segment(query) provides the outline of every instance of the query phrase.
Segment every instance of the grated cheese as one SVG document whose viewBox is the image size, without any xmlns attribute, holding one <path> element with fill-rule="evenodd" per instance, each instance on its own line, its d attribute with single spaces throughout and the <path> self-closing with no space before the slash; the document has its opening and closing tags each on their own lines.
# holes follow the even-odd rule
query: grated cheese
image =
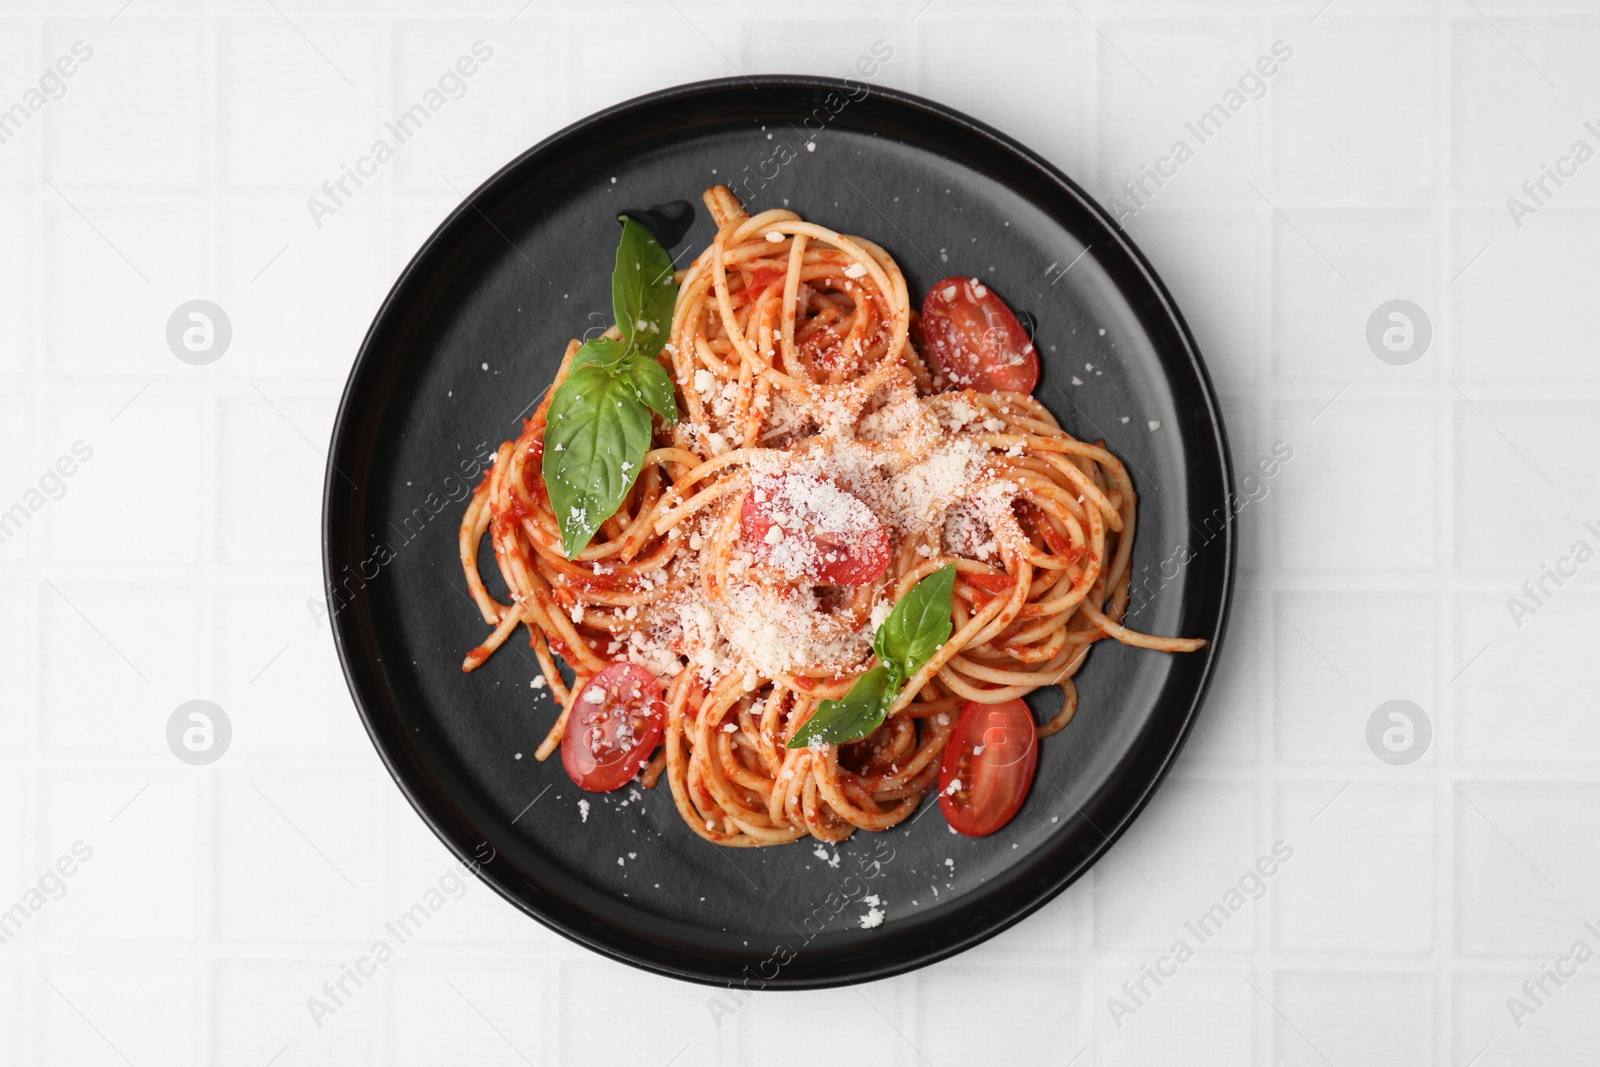
<svg viewBox="0 0 1600 1067">
<path fill-rule="evenodd" d="M 1021 455 L 1021 447 L 994 448 L 973 434 L 1008 430 L 1007 424 L 959 392 L 922 400 L 908 382 L 868 395 L 846 385 L 814 398 L 789 399 L 774 393 L 770 409 L 778 418 L 743 464 L 750 478 L 748 494 L 772 523 L 755 545 L 735 535 L 712 596 L 695 580 L 633 614 L 622 656 L 667 679 L 690 669 L 707 687 L 730 675 L 749 680 L 748 687 L 802 668 L 819 667 L 840 676 L 862 669 L 872 656 L 872 636 L 893 606 L 889 595 L 879 595 L 864 616 L 835 609 L 828 587 L 788 581 L 776 588 L 773 579 L 815 573 L 873 530 L 889 530 L 895 539 L 914 538 L 920 559 L 951 552 L 986 561 L 1029 546 L 1011 509 L 1020 487 L 998 475 L 1008 468 L 1000 453 Z M 694 372 L 694 391 L 716 403 L 738 400 L 738 382 L 723 382 L 708 370 Z M 657 588 L 698 561 L 686 555 L 637 583 L 634 590 Z M 744 446 L 742 431 L 727 423 L 732 442 L 716 432 L 704 435 L 709 455 Z M 713 542 L 709 529 L 701 525 L 682 529 L 691 551 L 703 551 Z"/>
</svg>

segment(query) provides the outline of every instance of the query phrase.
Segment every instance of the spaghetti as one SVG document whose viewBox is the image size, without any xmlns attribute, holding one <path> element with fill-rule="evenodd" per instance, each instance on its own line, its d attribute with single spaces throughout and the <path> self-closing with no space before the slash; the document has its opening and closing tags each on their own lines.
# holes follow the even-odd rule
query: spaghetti
<svg viewBox="0 0 1600 1067">
<path fill-rule="evenodd" d="M 588 546 L 567 559 L 541 471 L 549 394 L 515 440 L 504 442 L 460 523 L 459 551 L 468 587 L 492 633 L 462 664 L 473 671 L 522 625 L 561 712 L 535 753 L 543 761 L 556 750 L 589 680 L 616 662 L 641 666 L 664 685 L 661 742 L 642 770 L 646 787 L 664 775 L 686 825 L 707 841 L 735 847 L 781 844 L 807 836 L 838 843 L 858 829 L 883 831 L 907 819 L 939 781 L 942 757 L 965 705 L 1001 705 L 1044 687 L 1060 687 L 1062 706 L 1036 733 L 1049 737 L 1070 723 L 1079 704 L 1074 677 L 1100 638 L 1171 653 L 1198 649 L 1204 641 L 1144 635 L 1123 627 L 1138 499 L 1124 466 L 1101 445 L 1076 440 L 1027 393 L 961 388 L 960 359 L 929 360 L 904 276 L 884 249 L 777 209 L 752 215 L 720 185 L 703 197 L 718 228 L 714 242 L 678 277 L 678 297 L 666 351 L 683 418 L 673 428 L 660 421 L 633 488 Z M 879 729 L 859 742 L 785 747 L 823 700 L 842 698 L 873 660 L 873 631 L 914 584 L 950 563 L 956 567 L 950 637 L 904 685 Z M 487 534 L 510 600 L 491 595 L 476 564 Z M 839 568 L 880 551 L 880 573 L 859 584 L 838 579 Z M 550 394 L 565 381 L 580 343 L 571 341 Z M 568 684 L 556 667 L 559 655 L 575 675 Z"/>
</svg>

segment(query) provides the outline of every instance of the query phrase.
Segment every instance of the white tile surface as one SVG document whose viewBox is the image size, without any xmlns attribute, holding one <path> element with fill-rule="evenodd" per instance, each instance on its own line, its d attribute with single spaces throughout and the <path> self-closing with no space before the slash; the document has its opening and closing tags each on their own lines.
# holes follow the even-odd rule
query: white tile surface
<svg viewBox="0 0 1600 1067">
<path fill-rule="evenodd" d="M 1600 813 L 1600 789 L 1591 783 L 1464 780 L 1455 784 L 1453 811 L 1456 879 L 1475 888 L 1456 908 L 1457 948 L 1511 952 L 1543 957 L 1555 954 L 1585 932 L 1577 928 L 1590 919 L 1600 924 L 1589 888 L 1599 876 L 1600 858 L 1580 843 L 1579 828 Z"/>
<path fill-rule="evenodd" d="M 377 135 L 368 116 L 388 98 L 383 85 L 385 35 L 372 33 L 372 26 L 360 19 L 296 18 L 294 27 L 265 7 L 251 16 L 218 18 L 215 27 L 219 107 L 229 118 L 219 151 L 220 179 L 229 186 L 283 185 L 297 187 L 318 187 L 324 179 L 340 174 L 340 165 L 353 163 L 352 153 Z M 326 60 L 306 45 L 296 26 L 328 56 Z M 268 83 L 276 88 L 271 94 L 260 91 Z"/>
<path fill-rule="evenodd" d="M 82 576 L 53 581 L 46 574 L 37 599 L 41 656 L 39 746 L 69 760 L 94 754 L 147 760 L 165 750 L 164 716 L 193 693 L 197 656 L 203 662 L 204 639 L 203 594 L 194 583 L 153 579 L 94 582 Z M 152 617 L 162 619 L 161 627 L 150 626 Z"/>
<path fill-rule="evenodd" d="M 129 941 L 167 943 L 193 940 L 201 931 L 200 901 L 208 894 L 201 856 L 201 788 L 192 778 L 164 769 L 158 772 L 141 768 L 93 771 L 68 770 L 39 773 L 35 790 L 37 821 L 27 884 L 37 885 L 41 875 L 65 857 L 83 858 L 60 896 L 35 913 L 24 936 L 67 945 L 127 949 Z"/>
<path fill-rule="evenodd" d="M 172 375 L 174 362 L 160 332 L 170 309 L 204 287 L 203 217 L 176 197 L 169 199 L 108 185 L 95 189 L 75 176 L 45 174 L 48 184 L 35 205 L 43 273 L 34 312 L 44 354 L 53 373 L 110 377 Z M 52 117 L 47 110 L 34 121 Z"/>
<path fill-rule="evenodd" d="M 1416 619 L 1426 617 L 1432 608 L 1430 596 L 1417 592 L 1295 590 L 1278 593 L 1279 618 L 1275 736 L 1279 759 L 1285 763 L 1361 768 L 1371 760 L 1364 729 L 1368 717 L 1375 708 L 1389 699 L 1407 699 L 1425 708 L 1434 707 L 1435 647 L 1431 635 L 1417 632 Z"/>
<path fill-rule="evenodd" d="M 1274 286 L 1272 331 L 1274 368 L 1280 379 L 1314 381 L 1325 396 L 1351 380 L 1393 386 L 1432 380 L 1440 360 L 1426 357 L 1408 366 L 1392 366 L 1375 359 L 1362 340 L 1369 314 L 1378 303 L 1393 298 L 1407 298 L 1427 308 L 1437 306 L 1434 298 L 1437 269 L 1433 213 L 1426 207 L 1362 208 L 1301 208 L 1273 221 Z"/>
<path fill-rule="evenodd" d="M 262 774 L 224 772 L 218 769 L 215 783 L 214 904 L 216 934 L 226 940 L 287 942 L 329 940 L 344 936 L 363 939 L 383 925 L 372 907 L 378 891 L 373 867 L 375 793 L 367 778 L 297 772 Z"/>
<path fill-rule="evenodd" d="M 1215 385 L 1221 393 L 1249 392 L 1260 376 L 1264 339 L 1266 251 L 1262 240 L 1266 222 L 1256 210 L 1165 210 L 1158 202 L 1129 223 L 1130 232 L 1170 286 L 1203 352 Z M 1186 271 L 1182 265 L 1201 260 L 1212 262 L 1216 269 L 1205 273 Z"/>
<path fill-rule="evenodd" d="M 511 1067 L 538 1061 L 554 1021 L 549 1003 L 557 996 L 554 968 L 540 960 L 503 960 L 490 963 L 468 958 L 421 958 L 410 953 L 385 964 L 379 979 L 388 986 L 385 1062 L 406 1066 L 465 1061 Z"/>
<path fill-rule="evenodd" d="M 115 33 L 106 33 L 104 24 L 92 19 L 47 20 L 42 54 L 51 64 L 81 39 L 92 53 L 68 81 L 68 92 L 37 117 L 46 121 L 43 156 L 45 172 L 60 185 L 109 186 L 124 189 L 194 189 L 201 181 L 204 153 L 210 139 L 205 124 L 204 64 L 194 61 L 202 52 L 205 26 L 195 18 L 146 18 L 119 23 Z"/>
<path fill-rule="evenodd" d="M 1435 469 L 1436 433 L 1432 407 L 1411 400 L 1374 398 L 1369 390 L 1354 389 L 1325 408 L 1323 399 L 1279 401 L 1275 414 L 1275 438 L 1290 442 L 1296 454 L 1279 475 L 1274 519 L 1278 565 L 1290 569 L 1354 571 L 1369 568 L 1387 570 L 1428 567 L 1436 560 L 1435 512 L 1438 496 Z M 1349 450 L 1357 442 L 1373 451 L 1375 464 L 1383 453 L 1403 458 L 1405 476 L 1392 479 L 1371 477 L 1371 467 L 1354 460 Z M 1367 509 L 1374 521 L 1361 521 L 1355 513 Z"/>
<path fill-rule="evenodd" d="M 1485 668 L 1459 698 L 1460 759 L 1465 767 L 1512 763 L 1535 768 L 1560 766 L 1593 767 L 1600 758 L 1600 726 L 1595 720 L 1591 687 L 1597 676 L 1592 666 L 1572 670 L 1571 665 L 1585 663 L 1590 648 L 1579 636 L 1600 626 L 1600 601 L 1591 582 L 1589 589 L 1569 585 L 1530 616 L 1521 617 L 1522 627 L 1517 629 L 1504 605 L 1505 596 L 1477 595 L 1462 598 L 1463 605 L 1492 618 L 1495 624 L 1478 644 L 1489 644 L 1480 662 L 1471 669 Z M 1522 590 L 1512 587 L 1504 592 L 1522 599 Z M 1505 714 L 1509 708 L 1521 709 L 1514 717 Z"/>
<path fill-rule="evenodd" d="M 1549 953 L 1537 960 L 1530 957 L 1522 968 L 1497 971 L 1468 971 L 1457 975 L 1454 994 L 1456 1005 L 1451 1031 L 1457 1056 L 1468 1058 L 1482 1052 L 1481 1063 L 1502 1067 L 1523 1063 L 1558 1062 L 1574 1049 L 1586 1048 L 1595 1014 L 1600 1008 L 1600 991 L 1593 982 L 1579 980 L 1560 987 L 1547 980 L 1545 988 L 1552 994 L 1539 1006 L 1521 990 L 1524 982 L 1539 978 L 1541 966 L 1552 965 L 1557 957 L 1569 953 L 1582 928 L 1575 926 L 1570 938 L 1553 944 Z M 1508 1004 L 1512 997 L 1535 1008 L 1532 1014 L 1518 1013 L 1515 1022 Z M 1587 942 L 1593 947 L 1594 937 L 1590 934 Z"/>
<path fill-rule="evenodd" d="M 289 949 L 262 956 L 252 955 L 217 959 L 210 970 L 211 1038 L 207 1063 L 266 1063 L 290 1045 L 309 1062 L 365 1062 L 370 1056 L 383 1019 L 382 992 L 378 988 L 337 1006 L 331 1015 L 318 1012 L 319 1028 L 312 1020 L 306 1003 L 311 997 L 325 998 L 321 984 L 338 974 L 351 957 L 327 951 L 306 950 L 304 956 Z M 302 1039 L 291 1043 L 290 1036 Z"/>
<path fill-rule="evenodd" d="M 1091 1052 L 1096 1064 L 1147 1063 L 1168 1055 L 1181 1055 L 1183 1063 L 1221 1067 L 1250 1061 L 1258 1027 L 1270 1025 L 1250 983 L 1261 984 L 1242 969 L 1211 966 L 1200 960 L 1189 963 L 1170 983 L 1154 990 L 1154 995 L 1131 1015 L 1118 1014 L 1119 1029 L 1104 1006 L 1096 1002 L 1097 1037 Z M 1120 985 L 1134 969 L 1102 973 L 1101 1001 L 1124 995 Z"/>
<path fill-rule="evenodd" d="M 568 1062 L 581 1061 L 598 1065 L 632 1065 L 644 1060 L 669 1059 L 683 1042 L 664 1048 L 662 1033 L 683 1033 L 676 1027 L 680 1020 L 694 1020 L 693 1032 L 703 1043 L 724 1043 L 740 1017 L 711 1012 L 707 1004 L 713 997 L 733 1003 L 728 995 L 719 996 L 715 990 L 678 983 L 663 984 L 641 972 L 620 968 L 593 955 L 565 959 L 561 964 L 554 1007 L 564 1018 L 581 1018 L 592 1011 L 596 1020 L 612 1015 L 614 1004 L 627 1004 L 632 1025 L 612 1027 L 605 1041 L 596 1041 L 594 1032 L 578 1026 L 562 1026 L 554 1035 L 553 1061 Z M 803 996 L 838 1003 L 839 993 L 831 992 Z M 755 1011 L 754 1002 L 746 1002 L 740 1012 Z M 596 1005 L 608 1006 L 597 1012 Z"/>
<path fill-rule="evenodd" d="M 1057 1057 L 1068 1059 L 1089 1043 L 1080 1008 L 1090 997 L 1083 978 L 1070 968 L 1041 960 L 1036 966 L 1001 969 L 964 965 L 960 960 L 927 969 L 916 977 L 917 1010 L 914 1019 L 887 1017 L 918 1047 L 949 1062 L 1043 1062 Z M 1015 1024 L 1017 1020 L 1045 1014 L 1055 1016 L 1058 1026 L 1048 1029 Z M 885 994 L 874 988 L 862 990 L 883 1008 Z"/>
<path fill-rule="evenodd" d="M 204 972 L 173 956 L 142 953 L 137 955 L 62 954 L 39 960 L 36 975 L 44 990 L 37 996 L 35 1062 L 107 1065 L 124 1062 L 158 1062 L 184 1066 L 202 1063 L 199 1040 L 202 1028 L 200 991 Z M 94 1027 L 85 1026 L 85 1019 L 95 1019 Z"/>
<path fill-rule="evenodd" d="M 805 1041 L 772 1042 L 771 1035 L 799 1012 L 803 1018 L 827 1018 L 839 1021 L 841 1042 L 863 1061 L 888 1065 L 917 1064 L 916 1052 L 900 1035 L 920 1032 L 920 1021 L 907 1018 L 906 1003 L 913 995 L 909 984 L 898 990 L 871 988 L 858 991 L 848 989 L 801 993 L 795 1001 L 778 993 L 757 993 L 732 1016 L 720 1016 L 719 1045 L 726 1047 L 735 1040 L 745 1062 L 757 1059 L 801 1067 L 815 1056 L 815 1048 Z"/>
<path fill-rule="evenodd" d="M 1185 780 L 1170 782 L 1151 804 L 1165 809 L 1163 818 L 1151 822 L 1172 828 L 1168 833 L 1146 833 L 1137 822 L 1119 842 L 1114 854 L 1094 869 L 1096 946 L 1102 949 L 1164 950 L 1183 934 L 1182 923 L 1203 913 L 1235 878 L 1255 861 L 1255 791 L 1241 783 Z M 1246 921 L 1230 921 L 1209 943 L 1210 948 L 1249 949 L 1252 941 L 1252 926 Z M 1171 916 L 1165 924 L 1150 922 L 1152 916 Z"/>
<path fill-rule="evenodd" d="M 1434 1017 L 1433 975 L 1425 972 L 1401 971 L 1377 973 L 1288 971 L 1277 975 L 1275 1004 L 1284 1015 L 1274 1021 L 1274 1063 L 1308 1067 L 1328 1061 L 1339 1063 L 1428 1063 L 1434 1059 L 1434 1029 L 1426 1023 Z"/>
<path fill-rule="evenodd" d="M 1298 25 L 1279 23 L 1279 36 L 1301 47 L 1285 65 L 1283 94 L 1274 111 L 1273 191 L 1288 198 L 1348 194 L 1364 199 L 1430 191 L 1438 168 L 1434 150 L 1439 125 L 1433 113 L 1436 54 L 1445 50 L 1429 17 L 1359 14 L 1329 10 L 1307 34 Z"/>
<path fill-rule="evenodd" d="M 1433 798 L 1429 786 L 1368 781 L 1351 783 L 1345 788 L 1336 780 L 1285 783 L 1280 789 L 1275 834 L 1293 848 L 1295 855 L 1276 876 L 1273 891 L 1274 944 L 1285 949 L 1359 952 L 1373 954 L 1426 952 L 1434 943 L 1433 909 L 1437 906 Z"/>
<path fill-rule="evenodd" d="M 0 375 L 8 380 L 27 371 L 31 363 L 27 348 L 38 292 L 32 261 L 33 234 L 30 205 L 23 195 L 10 195 L 0 192 L 0 223 L 8 237 L 8 253 L 0 262 L 0 345 L 0 349 L 12 355 L 0 369 Z M 2 146 L 17 152 L 0 154 L 5 161 L 20 171 L 27 147 L 25 130 L 23 134 Z"/>
<path fill-rule="evenodd" d="M 1579 0 L 1217 2 L 894 0 L 848 20 L 716 0 L 645 4 L 310 0 L 17 0 L 0 11 L 0 108 L 9 107 L 81 39 L 94 53 L 0 149 L 0 510 L 11 507 L 79 440 L 95 451 L 0 552 L 0 909 L 43 885 L 43 906 L 0 949 L 0 1064 L 816 1062 L 819 1049 L 874 1063 L 1497 1064 L 1579 1062 L 1594 1045 L 1595 961 L 1519 1021 L 1507 1002 L 1582 941 L 1600 951 L 1600 862 L 1591 842 L 1600 804 L 1595 641 L 1600 562 L 1547 589 L 1519 620 L 1508 605 L 1600 523 L 1594 297 L 1600 274 L 1600 160 L 1547 187 L 1519 221 L 1506 204 L 1584 138 L 1598 151 L 1600 15 Z M 1240 475 L 1283 440 L 1295 453 L 1238 520 L 1242 569 L 1226 657 L 1192 741 L 1156 800 L 1087 879 L 1006 935 L 933 969 L 859 989 L 755 997 L 728 1014 L 710 1007 L 715 992 L 627 970 L 562 941 L 473 881 L 331 1014 L 310 1007 L 427 888 L 459 872 L 393 788 L 354 717 L 316 599 L 321 453 L 354 348 L 399 269 L 465 191 L 529 145 L 596 109 L 671 83 L 761 70 L 840 74 L 878 38 L 895 49 L 880 81 L 943 100 L 1028 142 L 1109 204 L 1280 40 L 1295 51 L 1128 223 L 1193 326 L 1220 390 Z M 480 39 L 494 51 L 403 151 L 317 227 L 305 204 Z M 162 740 L 171 709 L 194 697 L 218 701 L 232 715 L 236 747 L 209 769 L 177 764 Z M 236 334 L 226 358 L 202 369 L 172 359 L 162 333 L 175 305 L 201 295 L 226 307 Z M 1417 702 L 1433 722 L 1432 750 L 1408 767 L 1381 763 L 1366 747 L 1367 717 L 1396 697 Z M 1409 367 L 1379 362 L 1364 339 L 1373 309 L 1397 297 L 1425 308 L 1433 346 Z M 1210 938 L 1201 944 L 1183 925 L 1222 900 L 1279 840 L 1293 850 Z M 1186 937 L 1196 955 L 1126 1015 L 1111 1003 Z M 80 840 L 94 852 L 62 885 L 43 875 Z"/>
</svg>

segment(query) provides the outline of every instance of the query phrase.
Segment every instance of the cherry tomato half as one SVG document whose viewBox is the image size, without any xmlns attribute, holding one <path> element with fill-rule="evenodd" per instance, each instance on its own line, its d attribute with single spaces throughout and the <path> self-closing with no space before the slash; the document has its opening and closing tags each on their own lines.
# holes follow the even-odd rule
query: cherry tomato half
<svg viewBox="0 0 1600 1067">
<path fill-rule="evenodd" d="M 958 388 L 973 388 L 981 391 L 1031 393 L 1039 379 L 1039 362 L 1034 346 L 1015 314 L 993 290 L 971 278 L 949 277 L 932 285 L 925 297 L 920 315 L 927 353 L 944 377 Z"/>
<path fill-rule="evenodd" d="M 584 790 L 599 792 L 616 790 L 631 781 L 648 761 L 663 733 L 666 709 L 661 686 L 652 672 L 632 663 L 613 663 L 595 675 L 574 698 L 562 738 L 562 764 L 573 781 Z"/>
<path fill-rule="evenodd" d="M 1032 712 L 1022 700 L 1015 699 L 998 704 L 965 703 L 941 762 L 939 802 L 948 824 L 960 834 L 977 837 L 989 835 L 1003 827 L 1017 813 L 1027 794 L 1036 770 L 1038 745 Z"/>
<path fill-rule="evenodd" d="M 794 577 L 804 577 L 826 585 L 862 585 L 874 581 L 887 570 L 890 556 L 888 532 L 865 502 L 821 478 L 801 473 L 758 479 L 741 506 L 742 534 L 753 551 L 771 565 Z"/>
</svg>

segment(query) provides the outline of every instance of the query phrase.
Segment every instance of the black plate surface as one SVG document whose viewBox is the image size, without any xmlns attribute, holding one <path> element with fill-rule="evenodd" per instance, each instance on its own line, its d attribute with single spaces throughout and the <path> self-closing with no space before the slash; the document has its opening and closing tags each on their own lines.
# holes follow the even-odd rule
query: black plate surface
<svg viewBox="0 0 1600 1067">
<path fill-rule="evenodd" d="M 334 430 L 325 493 L 325 567 L 342 666 L 371 738 L 407 798 L 445 843 L 499 893 L 551 928 L 606 955 L 676 978 L 777 988 L 821 987 L 900 973 L 971 947 L 1038 909 L 1086 870 L 1147 802 L 1184 740 L 1206 689 L 1226 621 L 1234 553 L 1228 452 L 1216 401 L 1192 337 L 1148 263 L 1079 187 L 1028 150 L 974 120 L 910 95 L 827 80 L 782 76 L 689 84 L 625 103 L 567 128 L 502 169 L 447 218 L 414 258 L 382 306 L 355 361 Z M 1100 643 L 1081 674 L 1077 720 L 1043 745 L 1036 782 L 1024 809 L 1002 832 L 977 841 L 952 835 L 929 801 L 915 821 L 883 835 L 858 834 L 843 846 L 726 850 L 699 841 L 683 826 L 667 792 L 581 795 L 555 759 L 540 765 L 531 755 L 557 711 L 547 693 L 529 689 L 535 667 L 525 641 L 515 638 L 474 675 L 459 672 L 460 657 L 486 634 L 455 561 L 462 461 L 516 435 L 518 421 L 552 378 L 568 338 L 609 324 L 609 276 L 619 213 L 689 202 L 694 211 L 669 251 L 686 263 L 714 234 L 698 194 L 715 182 L 729 183 L 753 210 L 786 205 L 817 222 L 879 241 L 898 259 L 917 298 L 933 280 L 956 273 L 982 276 L 1035 323 L 1045 371 L 1037 394 L 1078 437 L 1102 438 L 1127 462 L 1141 497 L 1134 572 L 1151 590 L 1130 623 L 1151 632 L 1210 638 L 1206 651 L 1178 657 Z M 1179 545 L 1197 553 L 1188 566 L 1162 565 Z M 870 894 L 887 917 L 866 928 Z"/>
</svg>

